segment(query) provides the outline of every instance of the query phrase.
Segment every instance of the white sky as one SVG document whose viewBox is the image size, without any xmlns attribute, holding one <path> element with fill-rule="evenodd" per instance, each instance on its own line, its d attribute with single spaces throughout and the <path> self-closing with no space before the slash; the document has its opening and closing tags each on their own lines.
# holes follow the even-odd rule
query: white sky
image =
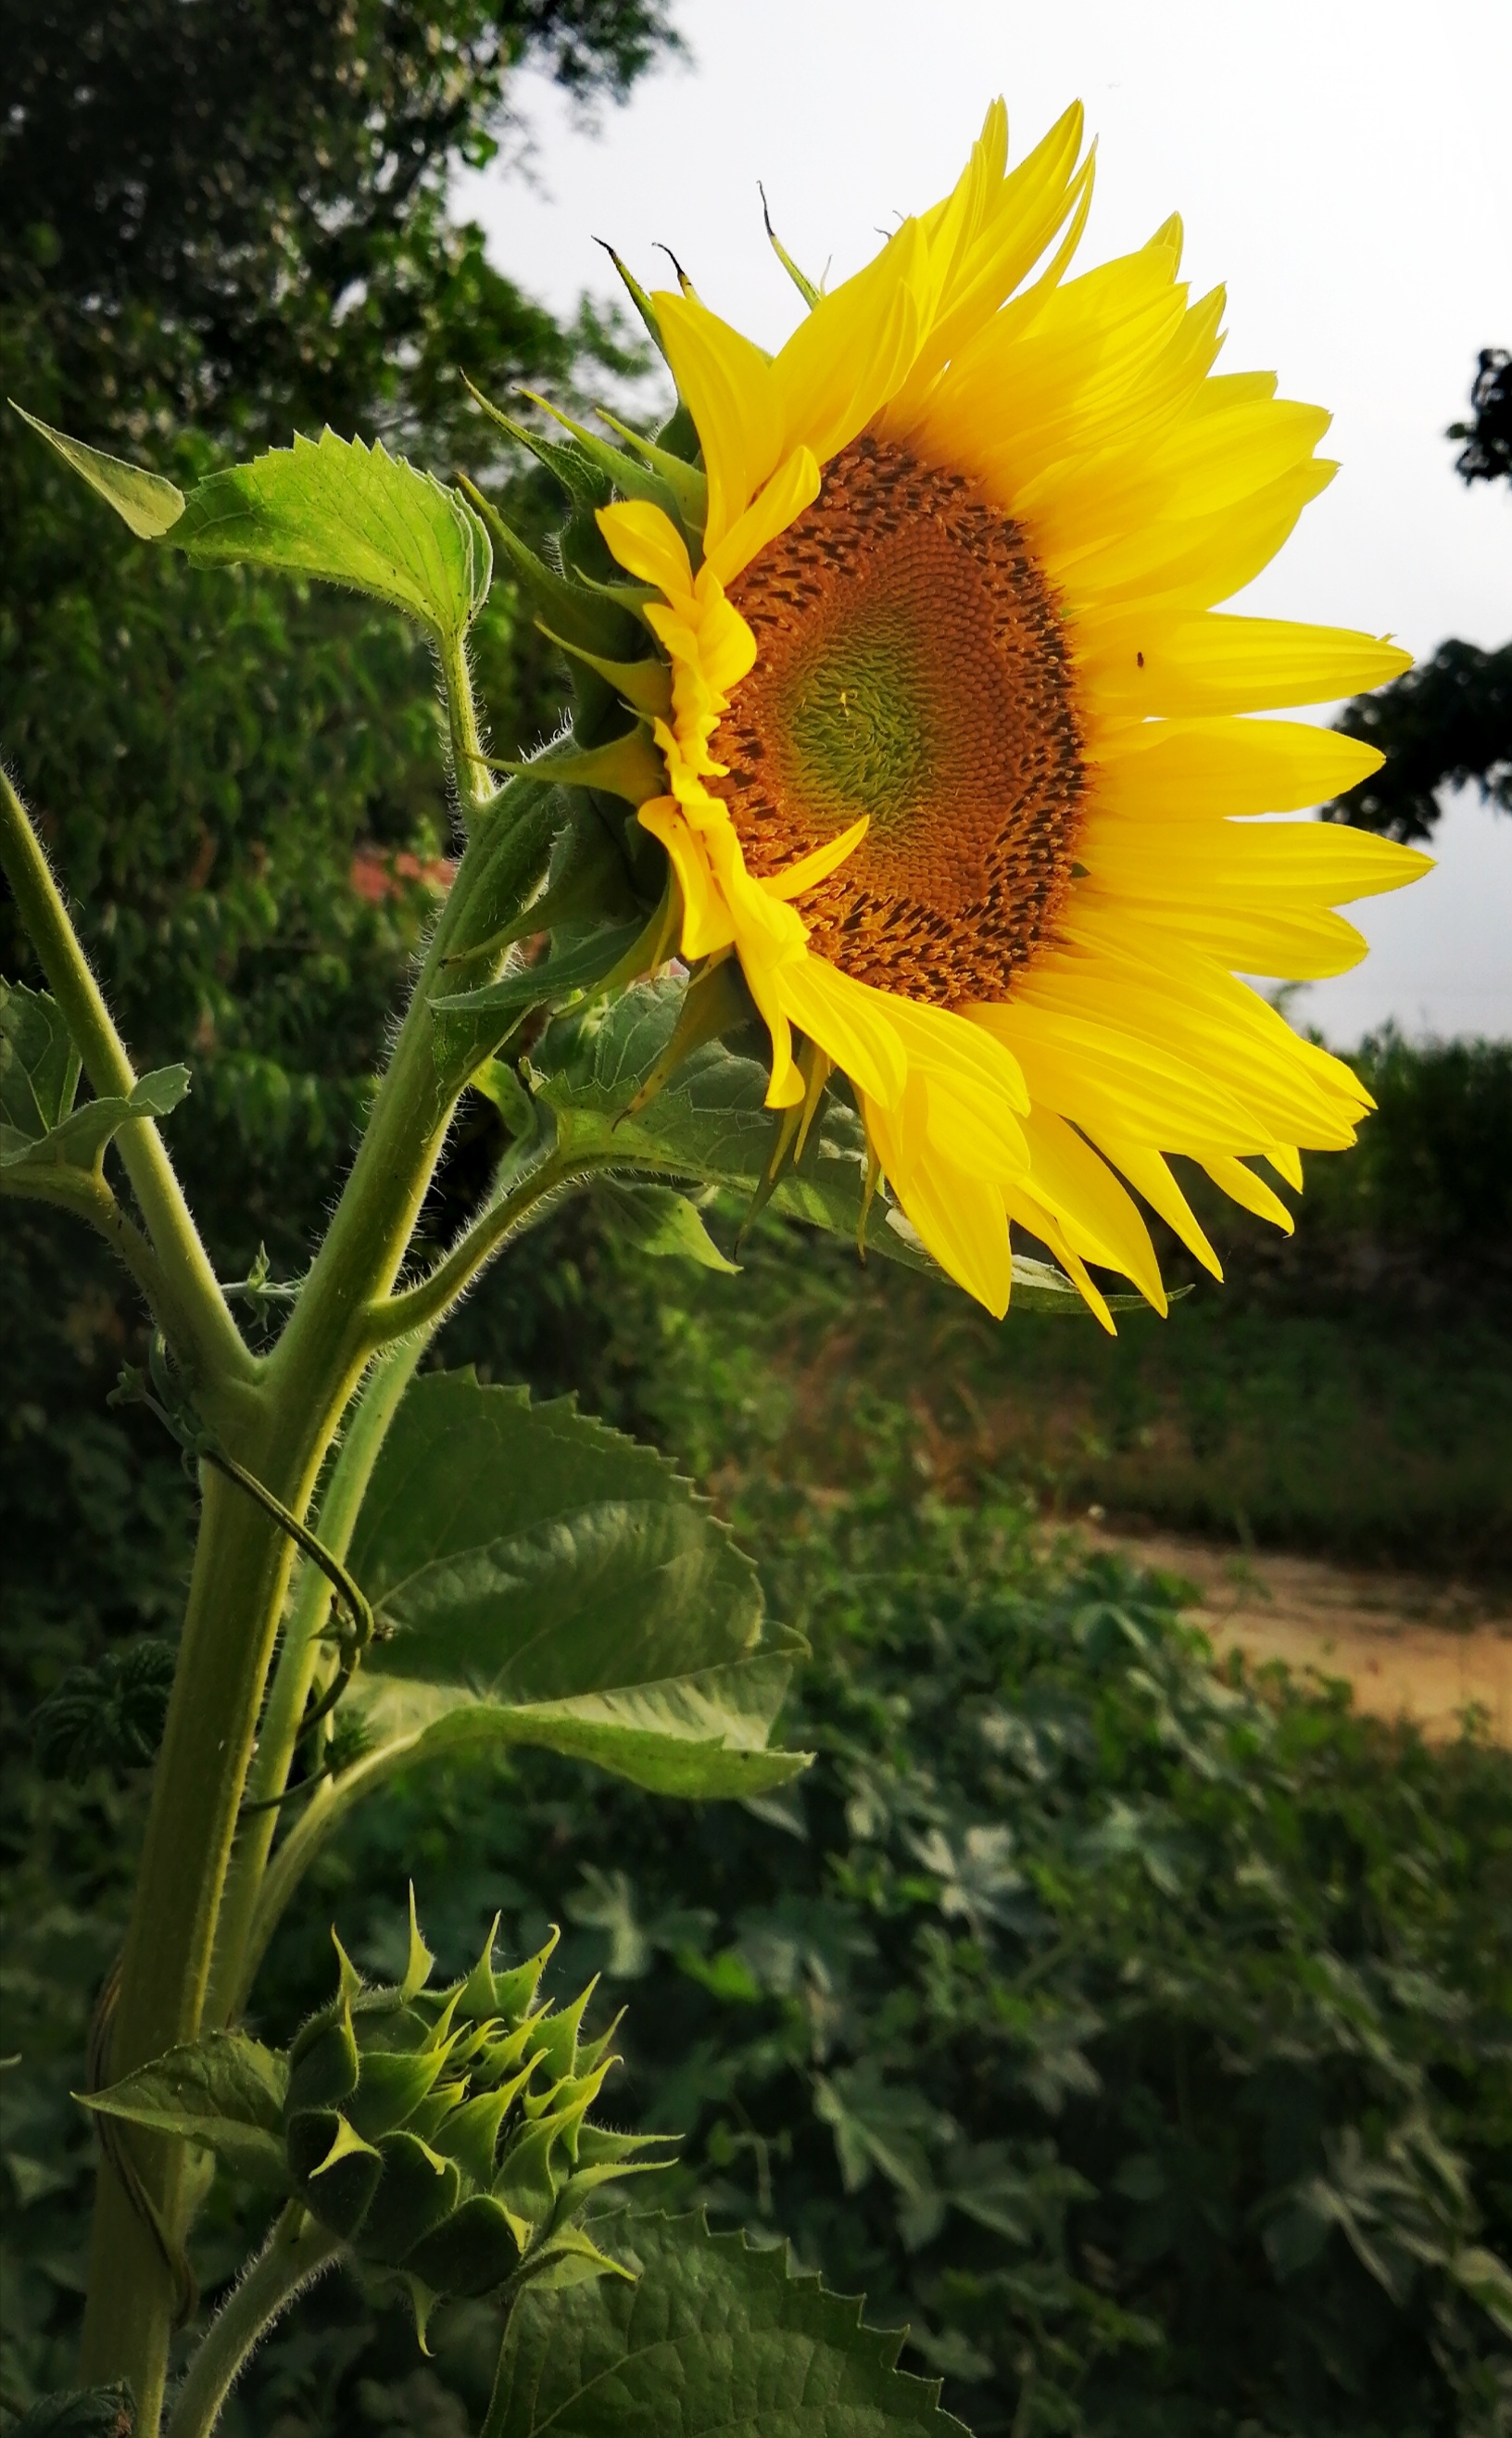
<svg viewBox="0 0 1512 2438">
<path fill-rule="evenodd" d="M 589 132 L 551 87 L 532 79 L 520 97 L 536 133 L 534 182 L 496 172 L 464 178 L 457 202 L 485 223 L 499 266 L 559 310 L 615 285 L 592 238 L 610 238 L 647 285 L 670 284 L 659 240 L 673 247 L 709 303 L 767 345 L 783 338 L 802 309 L 765 242 L 755 182 L 764 180 L 777 228 L 803 268 L 833 282 L 861 265 L 898 214 L 929 204 L 955 180 L 989 99 L 1006 96 L 1015 158 L 1078 97 L 1099 141 L 1099 183 L 1081 266 L 1140 244 L 1173 208 L 1184 214 L 1194 295 L 1223 279 L 1230 294 L 1223 367 L 1276 369 L 1283 393 L 1329 405 L 1336 419 L 1325 449 L 1344 468 L 1241 607 L 1393 633 L 1420 654 L 1451 633 L 1486 646 L 1512 637 L 1512 492 L 1457 482 L 1443 428 L 1463 413 L 1478 348 L 1512 343 L 1512 185 L 1506 155 L 1512 12 L 1505 0 L 684 0 L 674 9 L 693 60 L 659 70 Z M 1471 791 L 1439 824 L 1440 870 L 1414 890 L 1358 910 L 1374 953 L 1354 975 L 1312 987 L 1292 1009 L 1344 1045 L 1390 1014 L 1411 1032 L 1512 1034 L 1512 818 L 1486 813 Z"/>
</svg>

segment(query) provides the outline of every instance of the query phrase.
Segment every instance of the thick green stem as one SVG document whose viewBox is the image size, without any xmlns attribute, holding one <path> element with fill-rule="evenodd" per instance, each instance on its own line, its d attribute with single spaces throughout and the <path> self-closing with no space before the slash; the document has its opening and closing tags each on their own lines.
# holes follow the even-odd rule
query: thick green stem
<svg viewBox="0 0 1512 2438">
<path fill-rule="evenodd" d="M 198 1329 L 194 1402 L 218 1429 L 224 1449 L 302 1521 L 325 1458 L 373 1351 L 366 1316 L 397 1276 L 448 1124 L 456 1088 L 437 1073 L 429 995 L 444 956 L 498 927 L 495 827 L 484 824 L 449 893 L 336 1217 L 273 1356 L 254 1365 L 226 1313 L 154 1130 L 144 1124 L 124 1131 L 142 1140 L 130 1171 L 164 1268 L 190 1279 L 181 1293 Z M 288 1533 L 234 1481 L 206 1469 L 202 1515 L 177 1673 L 143 1847 L 109 2060 L 113 2078 L 196 2036 L 202 2027 L 220 1914 L 267 1674 L 294 1553 Z M 127 2376 L 138 2398 L 137 2438 L 153 2438 L 159 2424 L 174 2295 L 159 2247 L 108 2163 L 101 2166 L 83 2350 L 83 2376 L 96 2382 Z M 130 1089 L 131 1070 L 20 805 L 8 797 L 19 887 L 44 963 L 97 1089 Z M 132 2159 L 170 2242 L 182 2240 L 187 2215 L 182 2146 L 133 2131 Z M 478 734 L 460 648 L 446 674 L 452 691 L 458 792 L 465 814 L 479 822 L 493 800 L 470 758 Z"/>
<path fill-rule="evenodd" d="M 115 1140 L 159 1263 L 157 1318 L 199 1382 L 225 1387 L 255 1381 L 258 1369 L 225 1302 L 154 1121 L 139 1118 L 122 1127 Z M 72 925 L 63 900 L 24 805 L 4 772 L 0 769 L 0 858 L 26 930 L 97 1095 L 127 1097 L 138 1080 Z"/>
<path fill-rule="evenodd" d="M 144 1843 L 111 2046 L 112 2078 L 199 2034 L 219 1909 L 269 1660 L 293 1553 L 288 1535 L 233 1481 L 206 1467 L 202 1479 L 202 1511 L 181 1650 Z M 143 2438 L 156 2429 L 175 2294 L 157 2243 L 107 2161 L 101 2164 L 83 2355 L 86 2379 L 132 2378 Z M 238 1446 L 237 1455 L 296 1512 L 302 1512 L 341 1409 L 312 1407 L 299 1416 L 266 1415 L 264 1434 Z M 129 2137 L 139 2173 L 170 2240 L 183 2239 L 186 2202 L 182 2145 L 133 2131 Z"/>
<path fill-rule="evenodd" d="M 306 1561 L 300 1570 L 247 1784 L 248 1803 L 267 1803 L 286 1791 L 331 1601 L 331 1583 L 319 1568 Z M 424 1330 L 392 1347 L 374 1367 L 355 1406 L 317 1518 L 317 1536 L 334 1556 L 344 1561 L 367 1487 L 390 1424 L 431 1334 Z M 237 1838 L 220 1912 L 206 2016 L 213 2024 L 233 2022 L 240 2013 L 251 1991 L 244 1970 L 248 1936 L 279 1814 L 271 1809 L 246 1819 Z"/>
<path fill-rule="evenodd" d="M 296 2294 L 337 2257 L 342 2244 L 292 2202 L 280 2219 L 267 2246 L 222 2307 L 195 2354 L 168 2420 L 166 2438 L 211 2438 L 233 2383 L 253 2351 Z"/>
</svg>

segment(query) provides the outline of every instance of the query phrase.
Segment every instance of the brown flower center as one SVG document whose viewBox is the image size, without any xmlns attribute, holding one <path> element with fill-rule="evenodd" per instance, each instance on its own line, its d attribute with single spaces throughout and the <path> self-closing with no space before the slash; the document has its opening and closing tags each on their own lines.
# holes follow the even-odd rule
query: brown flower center
<svg viewBox="0 0 1512 2438">
<path fill-rule="evenodd" d="M 758 658 L 712 741 L 730 776 L 712 783 L 727 802 L 751 873 L 773 874 L 869 814 L 869 834 L 838 871 L 799 901 L 816 949 L 849 974 L 904 996 L 945 1004 L 1005 997 L 1012 976 L 1048 937 L 1070 877 L 1084 778 L 1065 639 L 1055 603 L 1018 530 L 978 501 L 965 476 L 922 467 L 905 453 L 863 435 L 830 463 L 818 500 L 758 556 L 729 594 L 755 633 Z"/>
</svg>

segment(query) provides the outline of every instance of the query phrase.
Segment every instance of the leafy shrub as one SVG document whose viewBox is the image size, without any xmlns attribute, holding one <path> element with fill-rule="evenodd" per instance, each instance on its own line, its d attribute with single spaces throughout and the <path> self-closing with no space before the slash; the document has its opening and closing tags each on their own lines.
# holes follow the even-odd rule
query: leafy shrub
<svg viewBox="0 0 1512 2438">
<path fill-rule="evenodd" d="M 688 1817 L 556 1766 L 450 1779 L 440 1822 L 419 1782 L 325 1864 L 306 1919 L 275 1957 L 276 2008 L 320 1987 L 324 1922 L 334 1909 L 345 1937 L 391 1919 L 405 1858 L 431 1836 L 420 1902 L 461 1956 L 483 1911 L 511 1894 L 519 1941 L 567 1909 L 566 1973 L 601 1968 L 611 1998 L 635 1994 L 624 2037 L 640 2124 L 686 2130 L 684 2177 L 717 2214 L 796 2248 L 842 2289 L 866 2286 L 878 2322 L 908 2319 L 924 2361 L 950 2374 L 947 2397 L 978 2432 L 1488 2433 L 1502 2429 L 1512 2393 L 1512 1763 L 1473 1735 L 1442 1753 L 1352 1716 L 1344 1693 L 1214 1672 L 1169 1582 L 1040 1551 L 1022 1505 L 951 1510 L 891 1476 L 856 1496 L 763 1492 L 751 1508 L 776 1604 L 815 1640 L 792 1736 L 819 1753 L 798 1794 Z"/>
</svg>

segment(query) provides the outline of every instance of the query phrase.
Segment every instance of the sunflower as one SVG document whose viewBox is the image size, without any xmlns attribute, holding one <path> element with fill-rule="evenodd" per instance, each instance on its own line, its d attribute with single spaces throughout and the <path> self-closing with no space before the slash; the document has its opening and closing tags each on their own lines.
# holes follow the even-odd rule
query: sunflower
<svg viewBox="0 0 1512 2438">
<path fill-rule="evenodd" d="M 1188 302 L 1174 219 L 1137 252 L 1069 278 L 1092 188 L 1078 107 L 1012 171 L 999 102 L 953 192 L 897 231 L 865 270 L 825 296 L 771 358 L 684 288 L 649 301 L 699 451 L 703 522 L 645 498 L 615 501 L 597 520 L 669 666 L 670 706 L 654 723 L 658 780 L 638 819 L 666 847 L 681 895 L 681 950 L 691 962 L 736 957 L 770 1037 L 769 1104 L 800 1134 L 835 1069 L 850 1079 L 880 1176 L 937 1262 L 995 1316 L 1009 1306 L 1014 1223 L 1047 1246 L 1111 1327 L 1088 1264 L 1124 1274 L 1162 1312 L 1167 1299 L 1138 1193 L 1217 1276 L 1222 1268 L 1168 1161 L 1183 1155 L 1241 1206 L 1289 1228 L 1290 1213 L 1254 1162 L 1300 1187 L 1302 1150 L 1345 1148 L 1370 1098 L 1345 1064 L 1298 1035 L 1238 972 L 1303 980 L 1343 972 L 1365 948 L 1336 905 L 1403 884 L 1429 867 L 1415 851 L 1336 826 L 1251 821 L 1334 797 L 1380 765 L 1372 748 L 1314 725 L 1248 716 L 1365 691 L 1411 665 L 1407 654 L 1368 634 L 1214 611 L 1267 564 L 1335 468 L 1313 455 L 1329 417 L 1276 396 L 1272 375 L 1215 375 L 1224 292 Z"/>
</svg>

